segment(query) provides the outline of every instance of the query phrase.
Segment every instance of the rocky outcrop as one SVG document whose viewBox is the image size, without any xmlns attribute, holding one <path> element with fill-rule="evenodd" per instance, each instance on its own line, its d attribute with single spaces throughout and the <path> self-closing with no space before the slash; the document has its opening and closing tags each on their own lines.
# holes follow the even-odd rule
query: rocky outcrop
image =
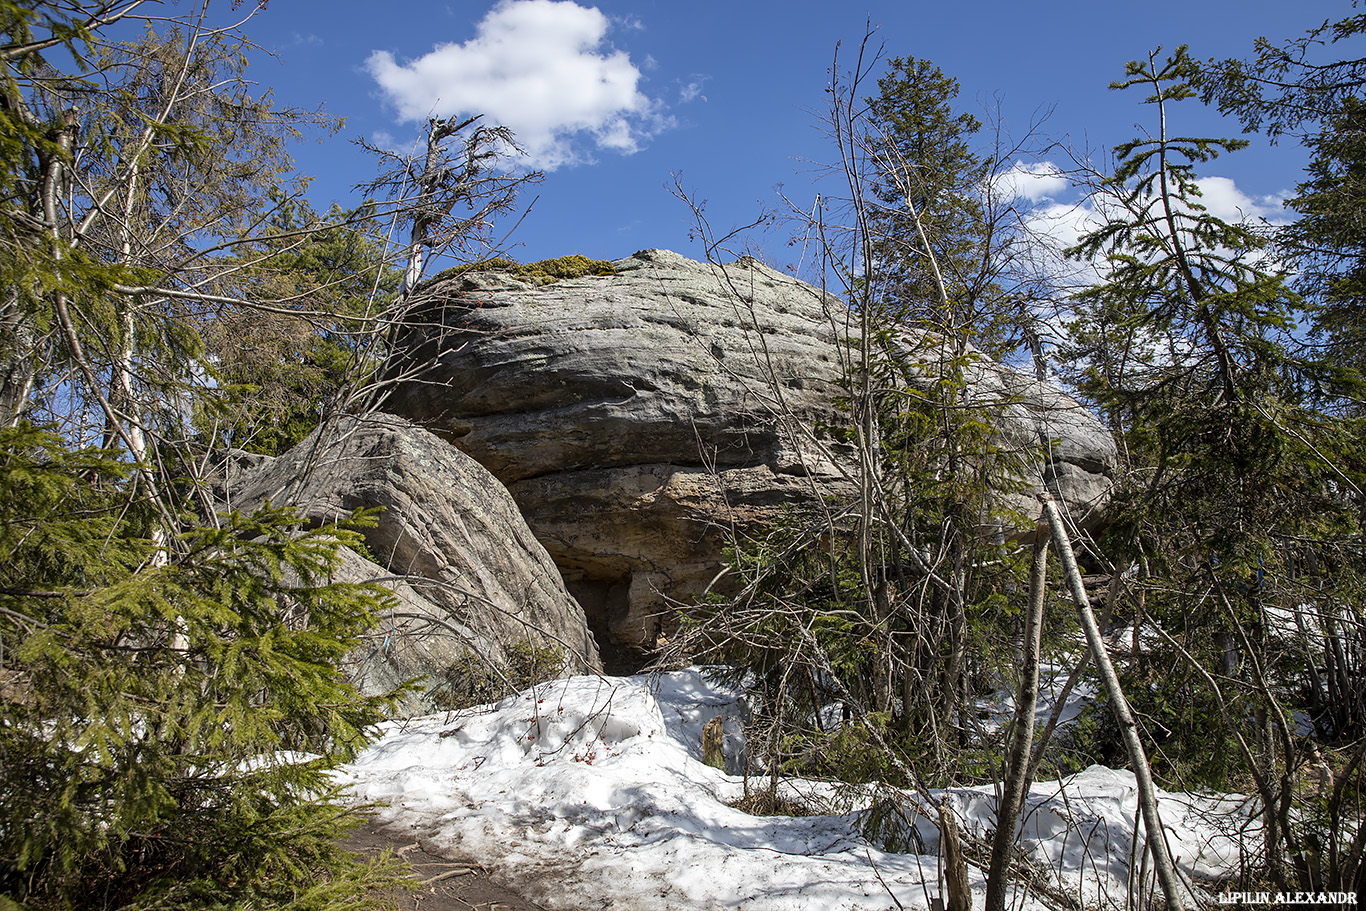
<svg viewBox="0 0 1366 911">
<path fill-rule="evenodd" d="M 384 414 L 326 424 L 285 455 L 236 473 L 231 497 L 237 508 L 248 509 L 265 502 L 296 507 L 307 520 L 330 522 L 361 508 L 380 508 L 375 527 L 365 530 L 367 557 L 349 554 L 335 576 L 340 582 L 388 579 L 399 605 L 346 665 L 366 693 L 380 693 L 413 676 L 428 675 L 427 688 L 443 685 L 448 671 L 463 664 L 507 665 L 510 651 L 528 646 L 560 653 L 569 672 L 600 668 L 597 648 L 580 606 L 568 592 L 554 563 L 527 527 L 506 489 L 480 465 L 442 440 L 404 420 Z M 430 707 L 431 703 L 410 702 L 406 709 Z"/>
<path fill-rule="evenodd" d="M 1090 412 L 1055 387 L 1008 368 L 985 361 L 971 369 L 969 380 L 975 399 L 1002 403 L 996 431 L 1007 447 L 1029 456 L 1021 475 L 1029 484 L 1025 492 L 1004 496 L 1005 505 L 1026 516 L 1038 516 L 1037 494 L 1046 489 L 1055 495 L 1067 511 L 1072 522 L 1080 528 L 1092 529 L 1101 521 L 1109 499 L 1118 458 L 1117 448 L 1111 432 Z"/>
<path fill-rule="evenodd" d="M 616 263 L 617 275 L 566 280 L 540 288 L 508 276 L 467 275 L 426 289 L 434 305 L 414 317 L 418 327 L 399 341 L 407 350 L 403 369 L 412 376 L 389 400 L 389 408 L 449 438 L 506 483 L 563 471 L 647 464 L 773 465 L 789 472 L 801 469 L 790 434 L 781 430 L 781 413 L 812 424 L 842 420 L 833 404 L 842 374 L 826 299 L 810 286 L 762 267 L 733 270 L 734 290 L 711 267 L 666 251 L 647 251 Z M 777 389 L 769 379 L 775 371 L 781 378 Z"/>
<path fill-rule="evenodd" d="M 653 648 L 670 600 L 703 591 L 719 570 L 728 529 L 762 530 L 793 509 L 813 509 L 850 489 L 838 435 L 829 431 L 849 420 L 839 406 L 854 318 L 836 298 L 748 259 L 721 269 L 665 251 L 645 251 L 616 263 L 617 275 L 575 279 L 538 287 L 501 275 L 465 275 L 427 287 L 425 304 L 399 342 L 404 375 L 387 406 L 450 440 L 507 484 L 533 531 L 554 558 L 598 633 L 609 669 L 628 668 Z M 999 401 L 1001 441 L 1022 452 L 1021 473 L 1036 488 L 1050 487 L 1077 517 L 1090 515 L 1104 496 L 1116 451 L 1093 416 L 1060 393 L 996 364 L 978 363 L 969 380 L 975 399 Z"/>
</svg>

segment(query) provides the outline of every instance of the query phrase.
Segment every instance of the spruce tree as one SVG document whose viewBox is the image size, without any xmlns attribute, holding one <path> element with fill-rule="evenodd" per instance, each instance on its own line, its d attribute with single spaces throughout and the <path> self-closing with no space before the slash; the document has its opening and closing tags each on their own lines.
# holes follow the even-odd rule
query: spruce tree
<svg viewBox="0 0 1366 911">
<path fill-rule="evenodd" d="M 1366 272 L 1361 222 L 1366 200 L 1366 114 L 1362 96 L 1366 86 L 1366 64 L 1359 47 L 1366 24 L 1366 15 L 1356 13 L 1311 27 L 1302 37 L 1275 43 L 1264 37 L 1256 40 L 1252 59 L 1230 58 L 1203 62 L 1191 76 L 1203 100 L 1238 118 L 1248 132 L 1263 132 L 1273 144 L 1286 136 L 1297 136 L 1312 156 L 1305 176 L 1287 205 L 1299 215 L 1295 222 L 1278 233 L 1278 250 L 1296 269 L 1295 288 L 1312 306 L 1309 314 L 1324 360 L 1362 372 L 1366 327 L 1361 304 Z M 1360 411 L 1360 394 L 1349 397 Z"/>
<path fill-rule="evenodd" d="M 1366 128 L 1366 102 L 1354 97 L 1344 99 L 1340 108 L 1319 133 L 1306 137 L 1305 144 L 1313 154 L 1305 180 L 1297 186 L 1297 195 L 1287 203 L 1300 217 L 1281 234 L 1282 245 L 1300 268 L 1296 288 L 1315 306 L 1311 314 L 1314 331 L 1324 346 L 1324 356 L 1340 366 L 1353 368 L 1359 375 L 1366 375 L 1366 244 Z M 1363 402 L 1357 396 L 1354 404 L 1359 411 Z"/>
<path fill-rule="evenodd" d="M 1120 570 L 1130 565 L 1141 576 L 1125 606 L 1136 627 L 1162 629 L 1161 644 L 1137 653 L 1126 672 L 1131 691 L 1149 720 L 1146 736 L 1169 758 L 1157 772 L 1218 785 L 1250 774 L 1264 803 L 1265 867 L 1274 881 L 1322 889 L 1326 874 L 1314 844 L 1329 842 L 1355 823 L 1339 814 L 1318 831 L 1304 824 L 1288 774 L 1303 758 L 1291 719 L 1296 711 L 1312 711 L 1321 640 L 1286 633 L 1285 624 L 1360 630 L 1355 574 L 1360 479 L 1351 426 L 1321 404 L 1343 374 L 1304 350 L 1298 335 L 1305 308 L 1267 253 L 1267 238 L 1250 226 L 1221 221 L 1201 205 L 1196 166 L 1244 145 L 1244 141 L 1180 136 L 1170 129 L 1171 107 L 1196 94 L 1190 80 L 1197 69 L 1183 46 L 1169 57 L 1130 62 L 1116 89 L 1144 89 L 1157 126 L 1152 135 L 1117 147 L 1115 172 L 1103 183 L 1106 222 L 1071 251 L 1100 268 L 1100 282 L 1078 295 L 1073 353 L 1087 365 L 1078 382 L 1121 432 L 1130 464 L 1116 495 L 1107 542 Z M 1338 867 L 1338 886 L 1358 874 Z"/>
<path fill-rule="evenodd" d="M 360 542 L 353 526 L 306 527 L 290 513 L 268 507 L 248 516 L 209 502 L 199 479 L 193 420 L 223 390 L 210 380 L 202 329 L 232 309 L 276 311 L 278 302 L 216 292 L 215 280 L 244 270 L 240 252 L 262 247 L 249 235 L 272 205 L 272 189 L 290 180 L 281 143 L 300 120 L 256 95 L 244 75 L 245 37 L 203 27 L 192 9 L 179 23 L 162 18 L 132 45 L 108 42 L 102 31 L 138 5 L 0 2 L 0 465 L 0 906 L 31 908 L 368 908 L 368 889 L 388 878 L 383 866 L 359 866 L 336 843 L 356 818 L 331 787 L 329 771 L 362 747 L 386 703 L 359 697 L 338 666 L 390 597 L 378 587 L 335 583 L 330 576 L 344 548 Z"/>
<path fill-rule="evenodd" d="M 926 59 L 898 56 L 888 62 L 886 73 L 878 79 L 878 94 L 868 99 L 868 127 L 880 166 L 876 169 L 873 191 L 881 205 L 873 210 L 876 268 L 884 282 L 883 306 L 896 307 L 906 321 L 922 320 L 949 335 L 967 330 L 961 314 L 945 313 L 940 308 L 941 293 L 936 271 L 942 276 L 950 301 L 962 307 L 969 295 L 986 226 L 979 190 L 989 167 L 971 145 L 982 124 L 972 114 L 954 112 L 953 103 L 959 94 L 959 82 Z M 914 224 L 919 219 L 924 237 Z"/>
<path fill-rule="evenodd" d="M 1018 487 L 1030 454 L 1007 451 L 993 435 L 993 418 L 1002 403 L 973 396 L 968 384 L 980 357 L 973 314 L 997 269 L 985 204 L 978 196 L 987 169 L 968 144 L 977 122 L 950 109 L 958 84 L 926 61 L 897 57 L 873 98 L 863 98 L 861 83 L 874 64 L 862 53 L 848 76 L 833 68 L 828 123 L 843 159 L 835 169 L 847 178 L 853 216 L 845 226 L 820 226 L 830 243 L 820 253 L 851 312 L 831 319 L 844 328 L 846 422 L 811 435 L 834 434 L 855 493 L 754 540 L 736 540 L 730 563 L 740 593 L 717 611 L 700 610 L 682 642 L 752 678 L 755 707 L 763 726 L 751 742 L 777 776 L 780 768 L 915 786 L 946 783 L 979 773 L 993 747 L 977 739 L 976 689 L 1010 648 L 1002 629 L 1011 611 L 1005 593 L 1020 584 L 1025 567 L 994 529 L 1010 521 L 1001 502 Z M 845 703 L 845 723 L 832 723 L 822 708 L 836 701 Z M 873 814 L 872 828 L 897 827 L 896 815 Z"/>
<path fill-rule="evenodd" d="M 386 702 L 359 697 L 337 666 L 388 603 L 384 588 L 330 582 L 341 548 L 359 543 L 359 532 L 344 526 L 302 530 L 287 510 L 223 515 L 217 527 L 187 527 L 173 544 L 175 560 L 156 560 L 165 544 L 149 534 L 160 518 L 134 495 L 128 464 L 107 451 L 72 449 L 58 437 L 24 423 L 0 431 L 0 798 L 0 896 L 26 908 L 367 908 L 369 890 L 390 879 L 383 865 L 360 866 L 338 847 L 338 839 L 356 819 L 330 782 L 329 770 L 364 745 Z"/>
</svg>

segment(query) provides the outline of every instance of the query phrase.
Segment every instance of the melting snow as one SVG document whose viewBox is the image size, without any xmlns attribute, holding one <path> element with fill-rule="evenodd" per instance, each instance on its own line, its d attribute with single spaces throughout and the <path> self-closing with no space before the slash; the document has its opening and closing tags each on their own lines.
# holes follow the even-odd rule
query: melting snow
<svg viewBox="0 0 1366 911">
<path fill-rule="evenodd" d="M 714 716 L 723 715 L 728 757 L 743 753 L 740 725 L 745 711 L 740 695 L 691 670 L 654 677 L 579 677 L 547 683 L 491 706 L 388 724 L 380 740 L 341 773 L 356 800 L 383 804 L 381 821 L 417 835 L 428 850 L 477 861 L 549 909 L 618 908 L 634 911 L 693 911 L 744 907 L 756 911 L 926 909 L 940 893 L 935 829 L 921 820 L 925 854 L 890 853 L 859 835 L 859 812 L 798 817 L 755 817 L 728 806 L 744 794 L 744 781 L 701 762 L 702 729 Z M 1022 824 L 1021 845 L 1064 891 L 1088 901 L 1125 905 L 1137 805 L 1133 774 L 1094 767 L 1070 778 L 1034 785 Z M 1248 826 L 1249 804 L 1237 798 L 1163 794 L 1161 812 L 1182 870 L 1200 880 L 1216 879 L 1237 869 L 1237 831 Z M 996 793 L 990 786 L 936 793 L 952 802 L 966 828 L 984 837 L 994 828 Z M 976 906 L 984 899 L 985 872 L 970 869 Z M 812 798 L 833 793 L 825 784 L 796 782 Z M 1045 907 L 1019 894 L 1011 907 Z"/>
</svg>

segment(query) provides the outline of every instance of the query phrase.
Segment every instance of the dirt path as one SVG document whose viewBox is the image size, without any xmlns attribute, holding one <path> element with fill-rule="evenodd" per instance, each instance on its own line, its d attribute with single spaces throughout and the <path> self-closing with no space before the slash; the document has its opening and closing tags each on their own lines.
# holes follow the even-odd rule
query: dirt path
<svg viewBox="0 0 1366 911">
<path fill-rule="evenodd" d="M 395 901 L 399 911 L 529 911 L 545 911 L 542 907 L 523 898 L 508 885 L 494 878 L 486 871 L 476 865 L 447 859 L 428 853 L 412 836 L 393 832 L 371 822 L 354 831 L 343 843 L 344 848 L 360 854 L 372 855 L 390 847 L 395 855 L 410 865 L 414 877 L 425 885 L 418 891 L 396 890 L 384 897 Z"/>
</svg>

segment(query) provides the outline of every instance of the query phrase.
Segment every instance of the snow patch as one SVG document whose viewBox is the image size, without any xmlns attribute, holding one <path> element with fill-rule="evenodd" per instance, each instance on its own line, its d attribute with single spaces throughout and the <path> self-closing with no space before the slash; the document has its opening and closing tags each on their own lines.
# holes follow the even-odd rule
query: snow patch
<svg viewBox="0 0 1366 911">
<path fill-rule="evenodd" d="M 746 713 L 741 696 L 694 669 L 650 678 L 579 677 L 547 683 L 492 706 L 388 724 L 381 739 L 341 773 L 356 801 L 381 803 L 380 822 L 418 836 L 427 851 L 473 860 L 497 872 L 550 910 L 620 905 L 638 911 L 676 911 L 743 907 L 752 911 L 927 909 L 940 894 L 936 834 L 924 820 L 916 820 L 921 854 L 887 852 L 859 835 L 862 811 L 802 817 L 755 817 L 729 806 L 745 793 L 745 781 L 701 763 L 702 729 L 714 716 L 725 719 L 728 757 L 743 753 L 741 725 Z M 1090 902 L 1123 904 L 1133 852 L 1136 799 L 1132 774 L 1094 767 L 1068 779 L 1034 785 L 1021 823 L 1020 846 L 1064 888 Z M 1246 827 L 1250 806 L 1238 798 L 1162 794 L 1161 808 L 1178 861 L 1187 875 L 1213 881 L 1236 867 L 1238 826 Z M 967 830 L 986 838 L 994 827 L 997 796 L 991 786 L 936 793 L 952 803 Z M 814 799 L 834 792 L 828 783 L 795 781 L 790 786 Z M 969 872 L 978 904 L 984 898 L 985 873 Z M 1042 906 L 1018 894 L 1011 906 L 1024 909 Z"/>
</svg>

